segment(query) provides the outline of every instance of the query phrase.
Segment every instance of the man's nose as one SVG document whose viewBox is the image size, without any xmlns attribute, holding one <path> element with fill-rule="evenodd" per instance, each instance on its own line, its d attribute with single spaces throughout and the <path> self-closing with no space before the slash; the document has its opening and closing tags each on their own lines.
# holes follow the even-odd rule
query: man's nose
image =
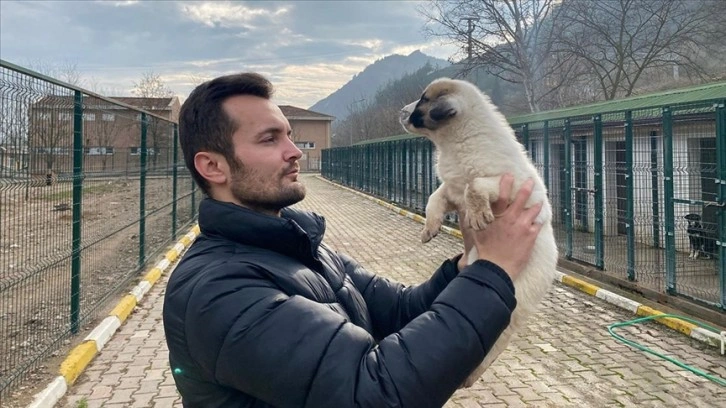
<svg viewBox="0 0 726 408">
<path fill-rule="evenodd" d="M 285 154 L 285 158 L 286 160 L 295 159 L 300 159 L 302 156 L 302 151 L 295 143 L 292 139 L 288 139 L 290 145 L 288 149 L 286 150 Z"/>
</svg>

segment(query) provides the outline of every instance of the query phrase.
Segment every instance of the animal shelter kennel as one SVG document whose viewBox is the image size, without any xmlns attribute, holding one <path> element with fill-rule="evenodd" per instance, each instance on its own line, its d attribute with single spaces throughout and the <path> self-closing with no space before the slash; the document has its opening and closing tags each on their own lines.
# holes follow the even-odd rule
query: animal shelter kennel
<svg viewBox="0 0 726 408">
<path fill-rule="evenodd" d="M 544 179 L 553 208 L 553 223 L 561 257 L 594 267 L 611 276 L 629 281 L 637 286 L 688 299 L 718 310 L 726 310 L 726 126 L 726 81 L 709 85 L 508 118 L 516 136 L 528 152 Z M 435 148 L 426 138 L 403 135 L 359 143 L 353 146 L 328 149 L 323 152 L 322 175 L 326 178 L 423 215 L 427 198 L 439 184 L 434 170 Z"/>
</svg>

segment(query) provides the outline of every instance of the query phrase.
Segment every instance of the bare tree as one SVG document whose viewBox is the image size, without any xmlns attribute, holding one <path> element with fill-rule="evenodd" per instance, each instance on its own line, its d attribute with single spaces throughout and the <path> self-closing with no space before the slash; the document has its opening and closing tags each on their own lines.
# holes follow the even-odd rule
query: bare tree
<svg viewBox="0 0 726 408">
<path fill-rule="evenodd" d="M 556 47 L 561 26 L 555 24 L 560 8 L 556 6 L 557 0 L 434 0 L 419 9 L 428 20 L 427 34 L 450 39 L 456 43 L 467 45 L 467 56 L 464 61 L 472 68 L 481 67 L 502 80 L 522 85 L 531 112 L 539 111 L 540 101 L 556 90 L 572 76 L 565 74 L 573 68 L 568 55 L 558 53 Z"/>
<path fill-rule="evenodd" d="M 187 76 L 190 84 L 195 87 L 207 81 L 212 79 L 212 77 L 210 77 L 203 75 L 195 73 L 192 73 Z"/>
<path fill-rule="evenodd" d="M 28 93 L 34 97 L 24 109 L 26 110 L 23 121 L 27 120 L 27 147 L 29 154 L 29 168 L 33 169 L 35 160 L 42 160 L 45 164 L 47 176 L 53 174 L 58 155 L 70 155 L 73 126 L 73 98 L 67 89 L 40 81 L 33 81 L 23 85 Z M 27 63 L 28 67 L 40 73 L 60 80 L 75 86 L 81 86 L 83 81 L 82 76 L 76 63 L 71 61 L 52 63 L 46 61 L 39 60 Z M 21 115 L 19 110 L 15 115 Z"/>
<path fill-rule="evenodd" d="M 113 146 L 115 140 L 127 126 L 122 125 L 116 120 L 115 116 L 110 116 L 107 120 L 102 112 L 101 112 L 95 122 L 95 135 L 98 146 L 105 148 Z M 112 155 L 105 151 L 101 153 L 101 158 L 102 170 L 105 171 L 108 158 Z"/>
<path fill-rule="evenodd" d="M 7 172 L 13 173 L 23 170 L 27 163 L 26 151 L 29 125 L 27 114 L 28 110 L 28 101 L 20 97 L 17 90 L 3 84 L 0 88 L 0 99 L 8 102 L 0 104 L 0 146 L 4 157 L 0 157 L 0 178 Z"/>
<path fill-rule="evenodd" d="M 30 110 L 29 147 L 31 151 L 31 157 L 41 157 L 46 166 L 46 173 L 52 176 L 57 155 L 71 155 L 71 143 L 73 128 L 73 108 L 72 99 L 68 97 L 50 95 L 42 99 Z"/>
<path fill-rule="evenodd" d="M 76 62 L 68 60 L 60 62 L 50 62 L 42 60 L 35 60 L 27 65 L 29 68 L 47 76 L 54 78 L 75 86 L 82 86 L 84 82 Z"/>
<path fill-rule="evenodd" d="M 175 94 L 165 83 L 159 74 L 158 74 L 151 71 L 143 74 L 141 79 L 139 82 L 135 82 L 132 91 L 136 96 L 146 98 L 160 98 L 171 97 Z"/>
<path fill-rule="evenodd" d="M 676 1 L 672 0 L 616 0 L 602 1 L 564 0 L 561 6 L 561 11 L 557 23 L 566 27 L 561 36 L 561 42 L 564 52 L 576 58 L 580 66 L 585 68 L 589 79 L 597 84 L 598 93 L 606 100 L 631 96 L 646 75 L 660 70 L 669 70 L 681 68 L 690 75 L 701 77 L 708 75 L 700 58 L 706 53 L 723 53 L 723 20 L 723 2 L 707 0 Z"/>
<path fill-rule="evenodd" d="M 159 74 L 152 72 L 144 73 L 139 82 L 135 82 L 132 92 L 139 97 L 146 98 L 170 98 L 174 96 L 174 92 L 168 87 Z M 152 168 L 156 168 L 159 155 L 162 147 L 169 148 L 168 143 L 162 143 L 165 138 L 169 136 L 167 123 L 151 116 L 147 123 L 147 140 L 151 140 L 151 149 Z"/>
</svg>

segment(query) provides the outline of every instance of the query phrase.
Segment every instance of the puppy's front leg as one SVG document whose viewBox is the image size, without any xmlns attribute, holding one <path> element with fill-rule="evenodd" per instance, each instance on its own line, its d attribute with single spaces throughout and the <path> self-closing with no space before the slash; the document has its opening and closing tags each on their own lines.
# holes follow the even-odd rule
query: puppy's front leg
<svg viewBox="0 0 726 408">
<path fill-rule="evenodd" d="M 445 213 L 454 209 L 454 206 L 452 205 L 447 197 L 445 183 L 443 183 L 429 196 L 425 211 L 426 219 L 425 226 L 421 235 L 421 239 L 422 243 L 426 243 L 438 234 L 442 225 Z"/>
<path fill-rule="evenodd" d="M 475 230 L 479 230 L 483 229 L 495 219 L 491 209 L 491 202 L 496 201 L 499 197 L 499 192 L 500 176 L 494 177 L 481 177 L 473 179 L 466 187 L 465 192 L 465 200 L 466 216 L 469 226 Z"/>
</svg>

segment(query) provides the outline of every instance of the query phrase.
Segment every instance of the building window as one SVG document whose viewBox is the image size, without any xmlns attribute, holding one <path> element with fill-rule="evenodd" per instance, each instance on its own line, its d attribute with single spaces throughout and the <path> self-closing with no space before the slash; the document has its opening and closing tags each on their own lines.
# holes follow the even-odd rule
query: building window
<svg viewBox="0 0 726 408">
<path fill-rule="evenodd" d="M 295 143 L 298 148 L 302 150 L 316 149 L 315 148 L 315 142 L 309 142 L 305 141 L 303 142 L 297 142 Z"/>
<path fill-rule="evenodd" d="M 83 115 L 83 119 L 86 121 L 95 121 L 96 115 L 95 117 L 95 113 L 84 113 Z"/>
<path fill-rule="evenodd" d="M 88 155 L 113 155 L 113 147 L 107 146 L 105 147 L 86 147 L 84 152 Z"/>
<path fill-rule="evenodd" d="M 141 151 L 141 147 L 133 146 L 129 148 L 130 150 L 130 155 L 140 155 Z M 153 148 L 147 148 L 146 151 L 147 152 L 147 156 L 151 156 L 156 154 Z"/>
<path fill-rule="evenodd" d="M 36 153 L 41 154 L 64 155 L 70 155 L 71 151 L 71 149 L 62 147 L 48 148 L 50 147 L 39 147 L 37 148 L 36 149 Z"/>
<path fill-rule="evenodd" d="M 102 120 L 104 121 L 108 121 L 110 122 L 115 121 L 115 115 L 110 113 L 103 113 L 102 116 Z"/>
</svg>

